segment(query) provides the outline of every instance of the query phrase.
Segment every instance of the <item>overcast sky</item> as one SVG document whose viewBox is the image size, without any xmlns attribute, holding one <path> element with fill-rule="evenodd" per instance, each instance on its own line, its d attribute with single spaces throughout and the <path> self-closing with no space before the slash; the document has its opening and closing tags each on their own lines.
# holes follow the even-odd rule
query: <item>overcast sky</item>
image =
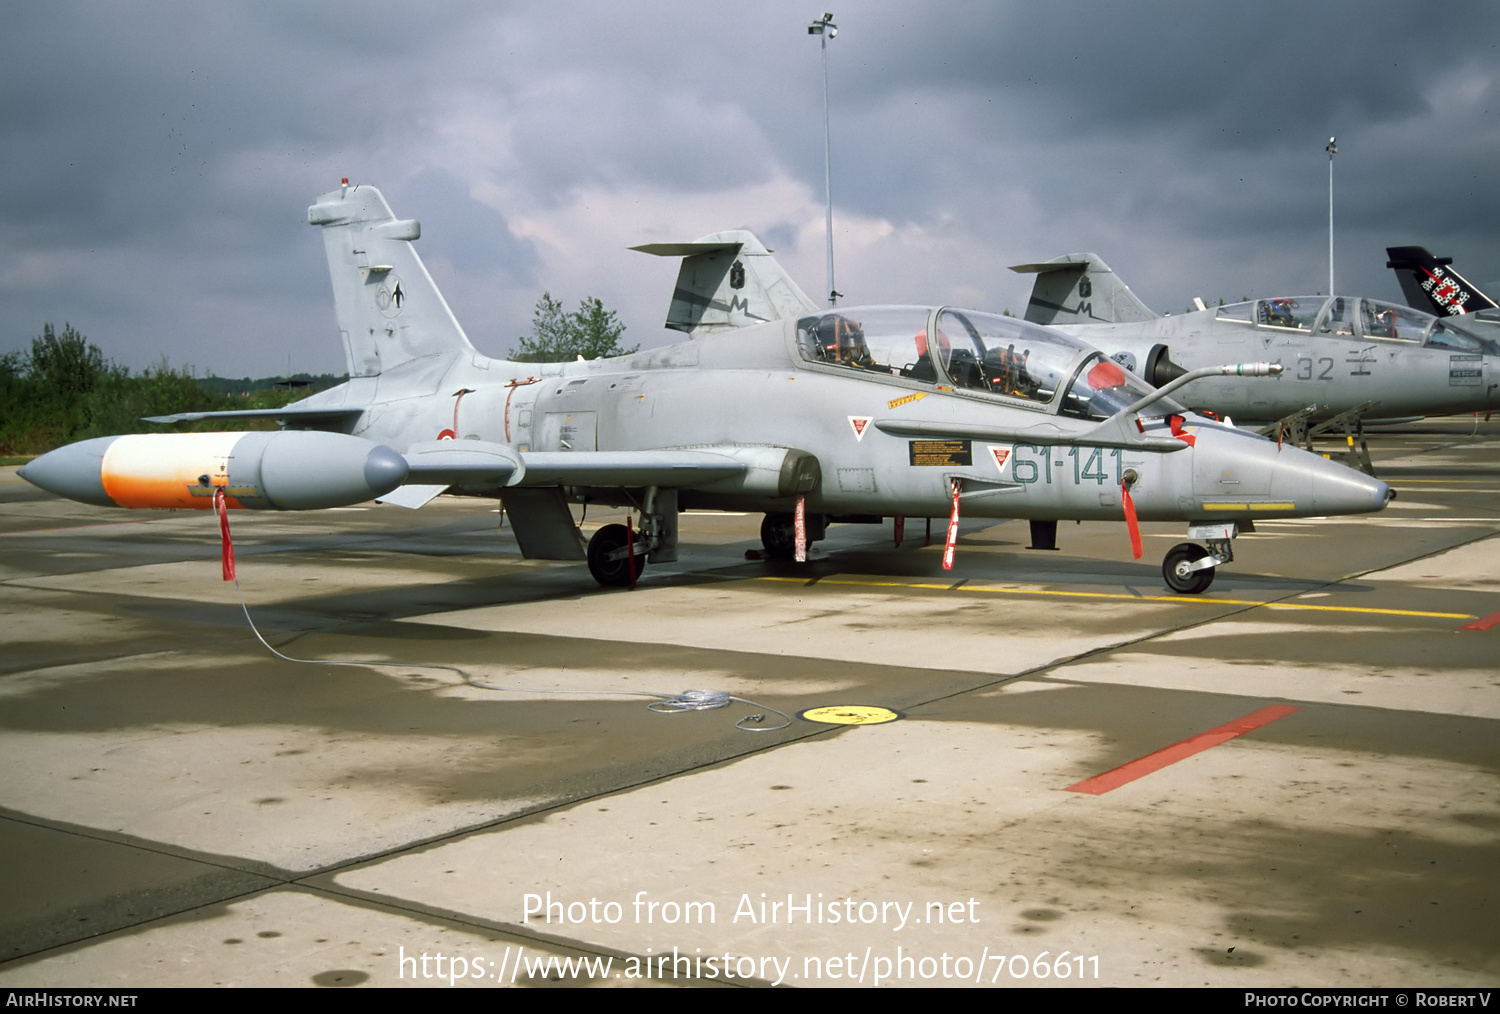
<svg viewBox="0 0 1500 1014">
<path fill-rule="evenodd" d="M 625 248 L 737 227 L 755 230 L 813 298 L 824 291 L 822 84 L 817 40 L 805 30 L 824 8 L 779 2 L 352 3 L 49 2 L 8 4 L 0 54 L 0 353 L 26 347 L 45 322 L 73 324 L 115 361 L 136 369 L 161 361 L 227 376 L 344 371 L 322 245 L 305 208 L 342 178 L 379 187 L 398 216 L 422 220 L 418 251 L 479 350 L 502 357 L 523 332 L 544 289 L 571 306 L 593 294 L 621 313 L 628 342 L 659 346 L 682 337 L 661 327 L 678 265 Z M 1499 6 L 1486 3 L 908 3 L 860 1 L 835 8 L 838 36 L 829 46 L 837 282 L 846 303 L 933 302 L 1022 311 L 1031 285 L 1006 265 L 1094 250 L 1155 310 L 1180 312 L 1189 301 L 1326 290 L 1328 137 L 1338 135 L 1335 186 L 1336 272 L 1340 292 L 1400 299 L 1384 247 L 1425 244 L 1477 282 L 1500 279 Z"/>
</svg>

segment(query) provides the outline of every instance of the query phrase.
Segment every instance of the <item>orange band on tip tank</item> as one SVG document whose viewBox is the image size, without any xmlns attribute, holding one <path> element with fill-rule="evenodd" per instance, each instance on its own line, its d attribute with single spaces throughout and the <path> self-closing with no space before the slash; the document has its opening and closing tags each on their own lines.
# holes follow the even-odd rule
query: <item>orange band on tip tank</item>
<svg viewBox="0 0 1500 1014">
<path fill-rule="evenodd" d="M 207 510 L 213 507 L 212 495 L 193 495 L 191 487 L 201 488 L 201 476 L 208 475 L 210 486 L 223 486 L 228 484 L 228 463 L 233 447 L 245 434 L 241 432 L 124 435 L 109 446 L 101 463 L 101 479 L 106 493 L 118 506 L 130 508 L 179 508 Z M 241 505 L 231 498 L 227 505 L 238 509 Z"/>
</svg>

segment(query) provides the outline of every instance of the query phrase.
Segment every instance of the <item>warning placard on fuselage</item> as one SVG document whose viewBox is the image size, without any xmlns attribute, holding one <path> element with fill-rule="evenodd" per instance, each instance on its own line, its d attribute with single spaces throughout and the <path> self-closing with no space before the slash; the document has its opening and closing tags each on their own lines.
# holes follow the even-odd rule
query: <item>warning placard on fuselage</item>
<svg viewBox="0 0 1500 1014">
<path fill-rule="evenodd" d="M 972 440 L 909 440 L 910 464 L 914 466 L 930 466 L 951 467 L 972 465 Z"/>
</svg>

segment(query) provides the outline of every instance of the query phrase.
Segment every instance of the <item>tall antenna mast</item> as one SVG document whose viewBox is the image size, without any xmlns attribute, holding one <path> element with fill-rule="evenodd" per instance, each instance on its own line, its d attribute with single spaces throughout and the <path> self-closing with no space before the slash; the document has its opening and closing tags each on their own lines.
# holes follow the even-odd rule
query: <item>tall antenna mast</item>
<svg viewBox="0 0 1500 1014">
<path fill-rule="evenodd" d="M 1329 155 L 1329 252 L 1328 256 L 1329 274 L 1329 295 L 1334 295 L 1334 259 L 1333 236 L 1333 164 L 1334 156 L 1337 152 L 1336 137 L 1331 137 L 1325 149 Z"/>
<path fill-rule="evenodd" d="M 819 36 L 822 57 L 824 122 L 825 128 L 825 195 L 826 217 L 825 223 L 828 302 L 830 307 L 836 306 L 839 294 L 835 288 L 833 248 L 831 180 L 831 143 L 829 125 L 829 106 L 827 52 L 827 43 L 829 39 L 836 37 L 837 29 L 831 12 L 826 12 L 822 18 L 809 25 L 807 33 Z"/>
</svg>

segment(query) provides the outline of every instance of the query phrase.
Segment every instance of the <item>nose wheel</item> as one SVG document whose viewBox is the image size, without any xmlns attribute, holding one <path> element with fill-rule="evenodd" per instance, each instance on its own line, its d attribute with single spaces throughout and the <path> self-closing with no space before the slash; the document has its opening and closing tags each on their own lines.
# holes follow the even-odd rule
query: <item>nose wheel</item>
<svg viewBox="0 0 1500 1014">
<path fill-rule="evenodd" d="M 1181 594 L 1199 594 L 1206 590 L 1214 580 L 1215 566 L 1208 549 L 1193 543 L 1183 543 L 1172 548 L 1165 556 L 1162 567 L 1162 571 L 1165 582 L 1171 590 Z"/>
</svg>

